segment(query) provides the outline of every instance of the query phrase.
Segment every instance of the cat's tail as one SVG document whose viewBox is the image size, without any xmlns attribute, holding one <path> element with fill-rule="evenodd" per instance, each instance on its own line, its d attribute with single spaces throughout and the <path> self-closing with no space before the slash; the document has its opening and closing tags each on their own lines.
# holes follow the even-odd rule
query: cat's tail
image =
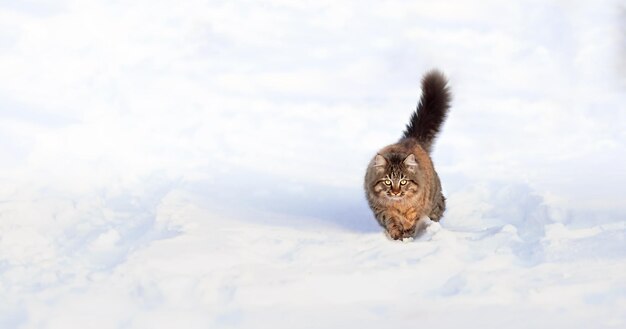
<svg viewBox="0 0 626 329">
<path fill-rule="evenodd" d="M 415 138 L 427 152 L 431 151 L 432 144 L 440 129 L 447 115 L 450 106 L 451 96 L 448 86 L 448 82 L 442 73 L 436 70 L 432 70 L 425 75 L 422 80 L 422 94 L 416 110 L 412 115 L 404 133 L 404 138 Z"/>
</svg>

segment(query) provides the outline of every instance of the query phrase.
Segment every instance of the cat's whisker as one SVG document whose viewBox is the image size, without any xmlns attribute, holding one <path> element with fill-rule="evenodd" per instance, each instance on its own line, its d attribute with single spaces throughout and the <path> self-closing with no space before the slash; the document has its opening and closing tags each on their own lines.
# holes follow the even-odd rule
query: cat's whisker
<svg viewBox="0 0 626 329">
<path fill-rule="evenodd" d="M 429 154 L 432 148 L 432 144 L 447 115 L 451 97 L 445 77 L 439 71 L 431 71 L 422 79 L 422 95 L 416 110 L 412 115 L 401 140 L 380 150 L 368 166 L 365 178 L 365 189 L 368 202 L 378 221 L 392 239 L 399 239 L 406 235 L 415 235 L 417 221 L 424 216 L 429 216 L 434 222 L 440 219 L 445 209 L 445 198 L 442 193 L 440 181 Z M 408 223 L 408 227 L 402 223 Z"/>
</svg>

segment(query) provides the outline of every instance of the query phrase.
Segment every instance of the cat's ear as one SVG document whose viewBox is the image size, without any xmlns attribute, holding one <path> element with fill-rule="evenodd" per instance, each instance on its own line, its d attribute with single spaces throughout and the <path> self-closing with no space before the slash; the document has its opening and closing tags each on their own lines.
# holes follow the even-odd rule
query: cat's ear
<svg viewBox="0 0 626 329">
<path fill-rule="evenodd" d="M 409 154 L 404 160 L 403 162 L 406 167 L 408 170 L 413 172 L 417 169 L 418 165 L 418 164 L 416 161 L 414 154 Z"/>
<path fill-rule="evenodd" d="M 379 154 L 375 156 L 374 163 L 374 167 L 381 168 L 385 167 L 387 165 L 387 161 L 384 157 Z"/>
</svg>

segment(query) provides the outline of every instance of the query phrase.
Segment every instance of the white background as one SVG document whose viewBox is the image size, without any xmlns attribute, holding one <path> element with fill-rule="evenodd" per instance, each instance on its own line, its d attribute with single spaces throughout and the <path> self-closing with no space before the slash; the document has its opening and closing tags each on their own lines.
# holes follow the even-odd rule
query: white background
<svg viewBox="0 0 626 329">
<path fill-rule="evenodd" d="M 390 327 L 623 328 L 626 324 L 626 71 L 626 4 L 616 1 L 263 1 L 0 1 L 0 328 L 255 328 Z M 398 139 L 419 97 L 421 75 L 435 67 L 448 75 L 455 100 L 432 156 L 449 200 L 445 218 L 413 242 L 389 241 L 377 226 L 365 202 L 361 185 L 367 163 L 378 149 Z"/>
</svg>

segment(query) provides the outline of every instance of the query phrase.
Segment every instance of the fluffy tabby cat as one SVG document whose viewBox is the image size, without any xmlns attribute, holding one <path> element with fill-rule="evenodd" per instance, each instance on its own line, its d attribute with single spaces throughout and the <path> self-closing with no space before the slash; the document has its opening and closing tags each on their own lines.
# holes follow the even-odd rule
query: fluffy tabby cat
<svg viewBox="0 0 626 329">
<path fill-rule="evenodd" d="M 434 140 L 447 115 L 451 98 L 446 79 L 439 71 L 434 70 L 427 73 L 422 79 L 422 94 L 416 110 L 412 115 L 403 136 L 397 143 L 384 147 L 371 161 L 366 172 L 364 185 L 368 202 L 377 220 L 393 240 L 415 236 L 417 230 L 418 222 L 426 216 L 435 222 L 441 218 L 445 209 L 445 199 L 442 193 L 440 181 L 429 155 Z"/>
</svg>

